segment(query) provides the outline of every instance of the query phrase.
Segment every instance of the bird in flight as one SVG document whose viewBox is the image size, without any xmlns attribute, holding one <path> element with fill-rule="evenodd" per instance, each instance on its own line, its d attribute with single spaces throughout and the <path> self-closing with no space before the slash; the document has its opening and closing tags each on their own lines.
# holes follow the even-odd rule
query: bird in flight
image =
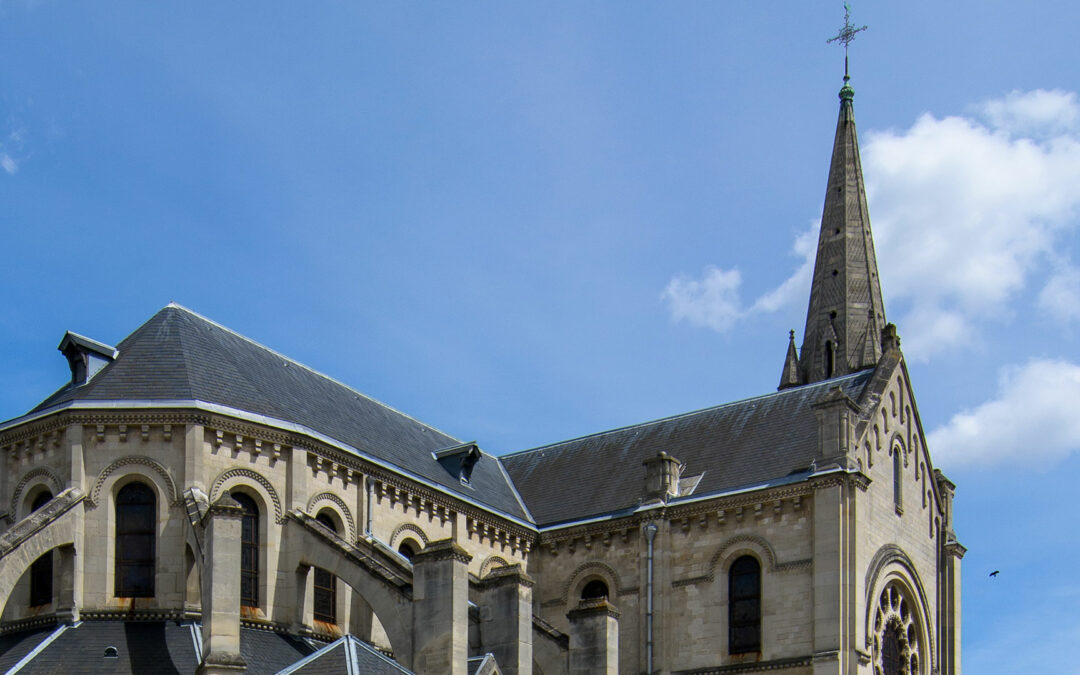
<svg viewBox="0 0 1080 675">
<path fill-rule="evenodd" d="M 1000 571 L 1001 570 L 995 570 L 988 575 L 991 577 L 995 577 L 999 575 Z"/>
</svg>

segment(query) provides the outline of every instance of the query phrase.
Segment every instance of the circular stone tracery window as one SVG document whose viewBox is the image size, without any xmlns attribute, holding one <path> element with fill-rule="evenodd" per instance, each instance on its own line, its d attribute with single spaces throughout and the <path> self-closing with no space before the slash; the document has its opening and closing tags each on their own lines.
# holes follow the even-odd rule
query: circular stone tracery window
<svg viewBox="0 0 1080 675">
<path fill-rule="evenodd" d="M 915 616 L 913 609 L 898 585 L 894 582 L 886 587 L 880 595 L 875 616 L 874 627 L 873 659 L 875 675 L 920 675 L 921 655 Z"/>
</svg>

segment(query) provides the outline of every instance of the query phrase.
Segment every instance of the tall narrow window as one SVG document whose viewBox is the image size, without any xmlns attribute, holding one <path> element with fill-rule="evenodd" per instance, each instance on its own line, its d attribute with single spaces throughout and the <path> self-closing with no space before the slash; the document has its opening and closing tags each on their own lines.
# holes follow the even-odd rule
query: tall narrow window
<svg viewBox="0 0 1080 675">
<path fill-rule="evenodd" d="M 826 361 L 825 368 L 825 378 L 832 378 L 835 366 L 835 352 L 833 344 L 831 341 L 826 341 L 825 350 L 825 357 Z"/>
<path fill-rule="evenodd" d="M 742 556 L 733 563 L 729 572 L 729 654 L 737 654 L 761 651 L 761 614 L 760 610 L 761 592 L 760 566 L 757 560 L 751 556 Z"/>
<path fill-rule="evenodd" d="M 155 575 L 156 513 L 156 496 L 152 489 L 143 483 L 134 482 L 124 486 L 116 496 L 115 579 L 115 596 L 120 597 L 153 597 L 155 593 Z"/>
<path fill-rule="evenodd" d="M 337 623 L 336 610 L 336 598 L 337 594 L 336 581 L 336 576 L 324 569 L 315 566 L 314 571 L 314 589 L 313 596 L 314 616 L 316 620 L 328 623 Z M 336 534 L 337 528 L 332 518 L 324 512 L 317 515 L 316 520 Z"/>
<path fill-rule="evenodd" d="M 254 500 L 248 495 L 238 492 L 234 492 L 229 495 L 244 509 L 244 515 L 242 519 L 241 540 L 241 606 L 259 607 L 259 509 Z"/>
<path fill-rule="evenodd" d="M 52 603 L 53 587 L 53 553 L 49 551 L 38 558 L 30 567 L 30 607 L 36 607 Z M 38 510 L 51 500 L 52 494 L 45 490 L 35 498 L 31 507 L 31 512 Z"/>
<path fill-rule="evenodd" d="M 893 483 L 894 491 L 894 501 L 895 507 L 898 512 L 902 510 L 902 465 L 901 450 L 898 446 L 893 448 L 893 463 L 894 479 Z"/>
</svg>

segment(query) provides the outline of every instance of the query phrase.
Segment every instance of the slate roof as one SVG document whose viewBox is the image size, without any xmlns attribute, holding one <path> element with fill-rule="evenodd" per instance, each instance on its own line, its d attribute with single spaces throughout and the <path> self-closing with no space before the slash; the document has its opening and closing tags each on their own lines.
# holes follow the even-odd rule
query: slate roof
<svg viewBox="0 0 1080 675">
<path fill-rule="evenodd" d="M 178 305 L 166 306 L 116 346 L 120 355 L 86 383 L 78 387 L 65 386 L 30 412 L 39 412 L 73 401 L 199 401 L 226 406 L 306 427 L 503 513 L 529 522 L 509 480 L 495 458 L 486 455 L 474 466 L 468 488 L 433 458 L 432 452 L 461 444 L 459 440 L 418 421 Z"/>
<path fill-rule="evenodd" d="M 684 463 L 683 477 L 704 474 L 692 497 L 774 483 L 799 472 L 806 472 L 816 454 L 818 439 L 817 420 L 811 405 L 830 389 L 839 386 L 850 399 L 858 401 L 874 371 L 867 370 L 851 375 L 728 404 L 579 438 L 500 457 L 538 525 L 544 526 L 636 509 L 642 496 L 645 472 L 641 462 L 663 450 Z"/>
<path fill-rule="evenodd" d="M 66 626 L 27 630 L 0 636 L 0 672 L 8 672 L 39 645 L 43 645 L 40 651 L 27 660 L 17 672 L 21 675 L 61 675 L 105 673 L 123 675 L 186 675 L 194 673 L 200 662 L 198 634 L 199 624 L 158 621 L 88 621 Z M 275 673 L 315 652 L 314 648 L 298 638 L 262 630 L 241 628 L 240 635 L 241 654 L 248 664 L 247 672 L 253 675 Z M 105 656 L 108 647 L 116 648 L 116 657 Z"/>
<path fill-rule="evenodd" d="M 278 675 L 410 675 L 413 672 L 406 669 L 364 642 L 351 635 L 346 635 L 286 669 L 279 671 Z"/>
</svg>

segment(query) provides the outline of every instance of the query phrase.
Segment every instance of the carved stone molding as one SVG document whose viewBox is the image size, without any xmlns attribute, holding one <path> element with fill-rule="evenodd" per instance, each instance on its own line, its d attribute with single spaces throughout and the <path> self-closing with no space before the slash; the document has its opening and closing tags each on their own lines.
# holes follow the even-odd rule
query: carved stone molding
<svg viewBox="0 0 1080 675">
<path fill-rule="evenodd" d="M 275 523 L 280 524 L 284 523 L 283 510 L 280 498 L 269 480 L 254 470 L 246 468 L 233 468 L 223 472 L 214 479 L 210 491 L 210 503 L 216 502 L 221 495 L 225 483 L 234 478 L 246 478 L 255 482 L 265 490 L 272 502 L 275 514 Z"/>
<path fill-rule="evenodd" d="M 488 575 L 491 571 L 500 567 L 507 567 L 511 565 L 510 562 L 498 555 L 489 555 L 484 561 L 481 566 L 479 576 L 482 579 Z"/>
<path fill-rule="evenodd" d="M 24 490 L 35 478 L 44 477 L 49 483 L 52 489 L 53 496 L 55 496 L 61 491 L 63 484 L 58 475 L 49 467 L 42 466 L 30 470 L 19 480 L 12 494 L 9 513 L 13 520 L 18 517 L 17 509 L 18 503 L 22 496 Z"/>
<path fill-rule="evenodd" d="M 346 522 L 347 531 L 346 533 L 350 541 L 356 538 L 356 528 L 354 519 L 346 503 L 337 495 L 330 492 L 321 492 L 311 497 L 308 502 L 305 510 L 313 517 L 317 515 L 314 509 L 315 505 L 321 502 L 329 502 L 335 504 L 340 510 Z"/>
<path fill-rule="evenodd" d="M 588 561 L 580 565 L 570 574 L 562 588 L 561 595 L 562 600 L 572 606 L 577 606 L 577 599 L 570 597 L 571 590 L 578 584 L 583 577 L 590 575 L 595 575 L 605 578 L 608 583 L 609 590 L 616 595 L 621 595 L 631 590 L 621 582 L 619 574 L 611 565 L 598 561 Z"/>
<path fill-rule="evenodd" d="M 429 539 L 422 529 L 416 525 L 411 523 L 401 523 L 395 528 L 390 537 L 390 543 L 392 547 L 398 543 L 397 538 L 406 532 L 415 535 L 420 541 L 421 545 L 426 547 L 429 543 Z"/>
<path fill-rule="evenodd" d="M 149 457 L 132 455 L 123 457 L 116 460 L 103 469 L 96 480 L 87 500 L 91 508 L 96 508 L 100 503 L 100 492 L 106 480 L 115 472 L 125 467 L 132 466 L 141 466 L 149 468 L 161 478 L 167 488 L 170 506 L 178 506 L 182 504 L 182 498 L 170 473 L 162 464 Z"/>
<path fill-rule="evenodd" d="M 934 633 L 930 625 L 931 615 L 925 589 L 912 561 L 903 549 L 893 544 L 886 544 L 878 549 L 868 566 L 864 582 L 865 586 L 867 613 L 865 619 L 864 633 L 866 637 L 866 648 L 872 648 L 874 633 L 871 622 L 874 609 L 877 605 L 876 598 L 881 591 L 879 587 L 884 587 L 883 578 L 892 577 L 900 580 L 909 587 L 907 593 L 916 597 L 913 600 L 922 619 L 925 633 L 929 648 L 927 652 L 930 658 L 931 673 L 935 665 Z M 902 570 L 900 575 L 886 573 L 886 568 L 891 565 Z"/>
</svg>

